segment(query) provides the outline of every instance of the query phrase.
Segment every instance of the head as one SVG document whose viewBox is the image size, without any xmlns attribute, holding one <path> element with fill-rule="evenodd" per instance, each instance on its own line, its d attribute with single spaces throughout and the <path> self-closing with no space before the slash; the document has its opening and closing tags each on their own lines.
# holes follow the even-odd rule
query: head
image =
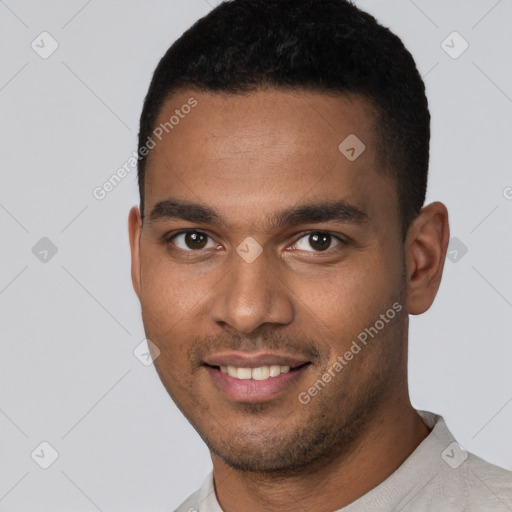
<svg viewBox="0 0 512 512">
<path fill-rule="evenodd" d="M 401 407 L 407 400 L 407 314 L 421 314 L 430 307 L 439 286 L 449 233 L 446 208 L 438 202 L 424 207 L 429 155 L 429 112 L 423 83 L 412 58 L 398 37 L 346 0 L 237 0 L 223 3 L 181 36 L 166 53 L 155 71 L 141 114 L 139 141 L 140 208 L 130 211 L 133 285 L 140 300 L 146 336 L 160 351 L 154 364 L 167 391 L 211 449 L 214 459 L 240 470 L 258 472 L 293 472 L 313 462 L 348 453 L 370 420 L 387 407 Z M 262 381 L 254 379 L 227 385 L 222 363 L 245 368 L 277 366 L 292 366 L 291 372 Z"/>
</svg>

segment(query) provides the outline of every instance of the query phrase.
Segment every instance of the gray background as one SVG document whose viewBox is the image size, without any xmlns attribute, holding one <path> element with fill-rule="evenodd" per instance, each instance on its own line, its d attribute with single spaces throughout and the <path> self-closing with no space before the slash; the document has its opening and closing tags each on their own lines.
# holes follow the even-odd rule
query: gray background
<svg viewBox="0 0 512 512">
<path fill-rule="evenodd" d="M 142 364 L 132 352 L 144 339 L 139 306 L 130 281 L 127 212 L 138 201 L 135 170 L 101 201 L 91 193 L 127 161 L 135 149 L 141 105 L 154 67 L 169 45 L 192 23 L 211 9 L 215 2 L 202 0 L 97 1 L 0 1 L 1 60 L 0 64 L 1 158 L 0 218 L 3 249 L 0 254 L 0 511 L 170 511 L 201 484 L 211 465 L 207 450 L 164 391 L 153 367 Z M 429 313 L 411 319 L 410 384 L 414 406 L 442 414 L 463 447 L 500 466 L 512 469 L 512 398 L 510 329 L 512 314 L 512 176 L 509 152 L 512 132 L 512 0 L 362 0 L 357 2 L 400 36 L 411 51 L 425 80 L 433 118 L 429 201 L 442 200 L 449 207 L 453 239 L 440 292 Z M 58 42 L 58 49 L 45 60 L 30 46 L 33 41 L 48 52 L 52 43 L 43 30 Z M 59 457 L 47 470 L 38 466 L 52 458 L 45 441 L 55 449 Z M 44 236 L 51 240 L 58 252 L 53 254 Z M 459 56 L 465 44 L 456 31 L 470 46 Z"/>
</svg>

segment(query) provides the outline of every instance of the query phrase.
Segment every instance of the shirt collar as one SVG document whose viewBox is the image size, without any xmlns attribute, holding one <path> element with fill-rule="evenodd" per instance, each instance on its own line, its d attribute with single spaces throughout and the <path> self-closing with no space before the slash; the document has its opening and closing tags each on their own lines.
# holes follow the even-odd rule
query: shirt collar
<svg viewBox="0 0 512 512">
<path fill-rule="evenodd" d="M 417 447 L 399 468 L 380 484 L 352 503 L 336 512 L 355 512 L 361 510 L 392 510 L 398 504 L 403 502 L 404 496 L 409 495 L 411 500 L 435 478 L 439 476 L 448 466 L 442 457 L 442 452 L 456 440 L 448 429 L 442 416 L 426 411 L 417 410 L 418 413 L 431 432 Z M 213 475 L 211 471 L 199 491 L 199 512 L 223 512 L 216 498 Z"/>
</svg>

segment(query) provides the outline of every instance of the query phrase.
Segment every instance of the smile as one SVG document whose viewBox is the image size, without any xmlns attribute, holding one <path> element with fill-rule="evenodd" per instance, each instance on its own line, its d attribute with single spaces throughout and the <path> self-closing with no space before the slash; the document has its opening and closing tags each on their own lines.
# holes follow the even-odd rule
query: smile
<svg viewBox="0 0 512 512">
<path fill-rule="evenodd" d="M 220 370 L 222 373 L 241 380 L 246 380 L 251 379 L 260 381 L 275 377 L 277 377 L 283 373 L 288 373 L 290 370 L 290 366 L 271 365 L 271 366 L 266 365 L 254 368 L 246 367 L 238 367 L 229 365 L 231 366 L 220 366 Z"/>
<path fill-rule="evenodd" d="M 219 390 L 230 400 L 240 402 L 256 402 L 269 400 L 292 387 L 303 375 L 311 363 L 292 358 L 281 358 L 273 356 L 255 357 L 245 355 L 241 356 L 219 358 L 224 364 L 212 364 L 212 359 L 204 365 L 215 387 Z"/>
</svg>

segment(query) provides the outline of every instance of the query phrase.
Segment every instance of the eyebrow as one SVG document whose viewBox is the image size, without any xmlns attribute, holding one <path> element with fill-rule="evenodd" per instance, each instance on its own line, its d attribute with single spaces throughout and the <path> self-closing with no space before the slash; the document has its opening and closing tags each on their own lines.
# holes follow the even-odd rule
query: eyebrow
<svg viewBox="0 0 512 512">
<path fill-rule="evenodd" d="M 273 213 L 267 221 L 268 230 L 278 230 L 284 227 L 312 223 L 319 223 L 332 221 L 360 225 L 367 223 L 369 219 L 368 214 L 358 207 L 343 200 L 324 202 L 317 202 L 298 205 Z M 179 219 L 196 223 L 214 224 L 223 227 L 227 227 L 228 223 L 221 213 L 208 206 L 180 199 L 167 199 L 156 203 L 150 214 L 150 222 L 165 219 Z"/>
</svg>

